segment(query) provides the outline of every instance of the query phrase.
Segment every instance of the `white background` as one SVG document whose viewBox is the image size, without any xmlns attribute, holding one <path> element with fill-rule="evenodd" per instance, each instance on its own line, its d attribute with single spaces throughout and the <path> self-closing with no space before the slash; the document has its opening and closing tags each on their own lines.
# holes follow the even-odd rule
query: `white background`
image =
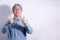
<svg viewBox="0 0 60 40">
<path fill-rule="evenodd" d="M 12 9 L 12 6 L 17 3 L 21 4 L 23 8 L 23 12 L 22 13 L 26 18 L 31 26 L 32 26 L 32 29 L 33 29 L 33 34 L 30 35 L 28 34 L 27 36 L 27 40 L 60 40 L 60 0 L 0 0 L 0 7 L 1 5 L 8 5 Z M 4 34 L 0 33 L 0 35 L 1 35 L 0 37 L 0 40 L 5 40 L 7 37 L 4 36 Z M 2 14 L 4 12 L 4 8 L 3 11 L 1 12 L 1 9 L 0 9 L 0 15 L 3 15 L 6 16 L 6 17 L 3 17 L 3 18 L 6 18 L 7 17 L 8 18 L 8 16 L 4 14 Z M 0 16 L 0 25 L 2 25 L 3 24 L 3 19 L 1 19 L 2 18 L 2 16 Z M 8 14 L 9 12 L 6 12 Z M 4 39 L 3 38 L 4 37 Z M 6 10 L 6 9 L 5 9 Z M 1 27 L 1 26 L 0 26 Z M 1 34 L 2 34 L 2 35 Z M 2 37 L 1 36 L 2 36 Z"/>
</svg>

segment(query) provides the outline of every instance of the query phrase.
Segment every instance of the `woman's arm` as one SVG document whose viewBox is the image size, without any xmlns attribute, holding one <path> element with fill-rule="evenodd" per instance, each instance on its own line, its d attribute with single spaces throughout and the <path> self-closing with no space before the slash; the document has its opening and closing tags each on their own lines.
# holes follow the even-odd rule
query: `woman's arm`
<svg viewBox="0 0 60 40">
<path fill-rule="evenodd" d="M 32 34 L 33 31 L 31 27 L 27 22 L 26 18 L 24 16 L 22 20 L 22 21 L 26 28 L 26 32 L 29 34 Z"/>
<path fill-rule="evenodd" d="M 28 34 L 32 34 L 33 32 L 32 28 L 31 27 L 28 23 L 25 24 L 26 30 L 26 31 Z"/>
<path fill-rule="evenodd" d="M 11 26 L 10 25 L 6 23 L 7 24 L 4 24 L 2 29 L 1 30 L 2 34 L 3 33 L 9 32 L 9 27 L 7 26 Z"/>
</svg>

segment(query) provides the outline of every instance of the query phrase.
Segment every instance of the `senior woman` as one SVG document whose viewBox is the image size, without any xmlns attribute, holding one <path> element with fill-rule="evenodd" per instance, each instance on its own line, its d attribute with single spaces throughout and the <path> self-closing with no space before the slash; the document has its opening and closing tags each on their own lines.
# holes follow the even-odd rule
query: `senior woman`
<svg viewBox="0 0 60 40">
<path fill-rule="evenodd" d="M 4 26 L 1 31 L 3 32 L 1 33 L 6 33 L 7 31 L 8 35 L 8 40 L 26 40 L 26 33 L 31 34 L 32 34 L 32 29 L 28 23 L 27 22 L 25 18 L 26 17 L 21 18 L 22 10 L 22 8 L 20 4 L 15 4 L 12 9 L 14 16 L 14 18 L 10 18 L 7 22 L 7 23 L 4 24 Z"/>
</svg>

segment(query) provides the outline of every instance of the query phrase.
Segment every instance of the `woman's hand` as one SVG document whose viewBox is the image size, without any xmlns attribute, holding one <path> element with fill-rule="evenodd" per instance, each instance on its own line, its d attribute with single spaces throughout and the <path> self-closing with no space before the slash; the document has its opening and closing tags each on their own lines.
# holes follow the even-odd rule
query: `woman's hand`
<svg viewBox="0 0 60 40">
<path fill-rule="evenodd" d="M 23 24 L 26 24 L 26 20 L 25 15 L 22 20 Z"/>
<path fill-rule="evenodd" d="M 10 18 L 8 21 L 9 24 L 12 24 L 14 22 L 13 18 Z"/>
</svg>

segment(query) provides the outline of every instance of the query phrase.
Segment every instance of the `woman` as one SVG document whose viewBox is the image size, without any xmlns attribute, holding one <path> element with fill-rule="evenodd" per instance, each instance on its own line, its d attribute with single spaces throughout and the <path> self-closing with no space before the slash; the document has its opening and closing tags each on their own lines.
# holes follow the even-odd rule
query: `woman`
<svg viewBox="0 0 60 40">
<path fill-rule="evenodd" d="M 22 10 L 22 8 L 20 4 L 15 4 L 12 9 L 14 16 L 14 18 L 10 18 L 8 21 L 4 26 L 2 30 L 2 33 L 6 33 L 7 31 L 8 35 L 8 40 L 26 40 L 26 33 L 31 34 L 32 34 L 32 29 L 28 23 L 27 22 L 25 18 L 26 17 L 21 18 Z"/>
</svg>

